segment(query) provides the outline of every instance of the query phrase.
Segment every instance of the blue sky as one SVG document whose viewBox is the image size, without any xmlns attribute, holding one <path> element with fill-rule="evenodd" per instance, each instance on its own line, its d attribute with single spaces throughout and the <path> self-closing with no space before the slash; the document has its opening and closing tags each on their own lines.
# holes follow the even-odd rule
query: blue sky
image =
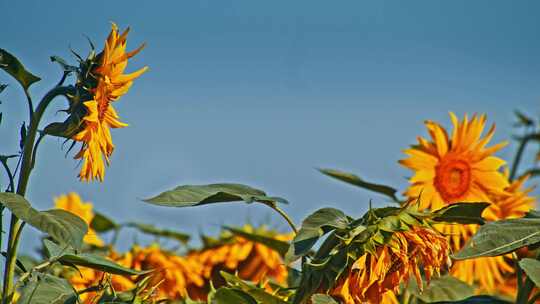
<svg viewBox="0 0 540 304">
<path fill-rule="evenodd" d="M 84 55 L 88 50 L 85 34 L 101 49 L 112 20 L 121 27 L 132 26 L 128 44 L 133 48 L 146 41 L 148 47 L 129 63 L 131 71 L 147 65 L 151 68 L 115 106 L 123 121 L 131 124 L 129 128 L 112 131 L 116 148 L 105 182 L 85 184 L 77 180 L 77 162 L 61 148 L 62 140 L 48 137 L 41 146 L 28 197 L 38 209 L 52 207 L 52 197 L 73 190 L 94 203 L 96 209 L 124 221 L 137 220 L 192 233 L 215 233 L 222 224 L 242 224 L 249 218 L 254 223 L 270 222 L 276 227 L 286 230 L 286 225 L 263 206 L 234 204 L 186 209 L 170 209 L 146 205 L 139 200 L 178 185 L 218 182 L 236 182 L 248 184 L 288 199 L 292 203 L 284 207 L 298 223 L 308 213 L 324 206 L 335 206 L 357 216 L 364 212 L 371 198 L 376 207 L 385 203 L 383 197 L 335 182 L 317 173 L 315 167 L 330 167 L 354 172 L 367 179 L 393 185 L 403 191 L 409 172 L 398 165 L 402 149 L 413 143 L 417 135 L 425 135 L 423 120 L 430 119 L 449 124 L 448 111 L 488 113 L 489 121 L 498 123 L 495 141 L 507 139 L 512 134 L 513 110 L 518 108 L 538 116 L 540 93 L 540 20 L 537 16 L 540 1 L 472 1 L 338 1 L 167 1 L 157 2 L 89 1 L 0 1 L 1 47 L 17 55 L 31 71 L 44 79 L 31 88 L 35 98 L 41 97 L 60 77 L 59 68 L 47 58 L 56 54 L 74 62 L 69 46 Z M 4 74 L 0 74 L 0 81 L 12 84 L 1 97 L 0 109 L 5 117 L 0 130 L 0 154 L 16 152 L 18 127 L 26 116 L 24 99 L 17 86 Z M 28 227 L 22 243 L 26 251 L 36 247 L 37 234 Z M 47 115 L 46 121 L 59 121 L 65 118 L 57 111 L 66 105 L 60 99 Z M 508 160 L 516 147 L 510 146 L 499 154 Z M 122 234 L 123 247 L 133 239 L 133 233 Z"/>
</svg>

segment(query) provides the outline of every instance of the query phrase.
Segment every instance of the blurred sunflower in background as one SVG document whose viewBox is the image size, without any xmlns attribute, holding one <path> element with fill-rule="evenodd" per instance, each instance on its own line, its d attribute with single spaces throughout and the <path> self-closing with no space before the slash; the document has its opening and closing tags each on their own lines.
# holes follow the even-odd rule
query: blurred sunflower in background
<svg viewBox="0 0 540 304">
<path fill-rule="evenodd" d="M 55 198 L 54 197 L 55 208 L 64 210 L 72 213 L 78 216 L 85 221 L 88 226 L 89 226 L 94 216 L 92 203 L 88 202 L 83 202 L 81 198 L 77 193 L 72 192 L 65 195 L 61 195 Z M 99 237 L 93 229 L 89 227 L 88 231 L 83 240 L 87 244 L 102 247 L 104 244 L 103 240 Z"/>
<path fill-rule="evenodd" d="M 404 151 L 409 157 L 398 162 L 415 172 L 410 179 L 411 186 L 404 192 L 409 200 L 417 200 L 421 209 L 435 210 L 456 202 L 487 202 L 492 204 L 484 211 L 483 216 L 489 221 L 521 216 L 533 206 L 535 200 L 527 195 L 532 189 L 523 189 L 523 183 L 527 180 L 526 176 L 512 183 L 508 179 L 508 173 L 500 171 L 506 161 L 492 155 L 507 144 L 503 142 L 489 147 L 485 147 L 494 135 L 495 125 L 490 128 L 486 135 L 482 137 L 486 121 L 486 115 L 473 115 L 469 120 L 466 114 L 461 122 L 454 113 L 450 113 L 453 129 L 450 136 L 442 126 L 429 120 L 425 123 L 431 138 L 418 137 L 418 144 Z M 504 257 L 500 256 L 460 261 L 456 262 L 451 269 L 452 275 L 470 284 L 476 283 L 481 291 L 493 292 L 505 281 L 504 277 L 513 272 L 513 268 Z M 449 237 L 453 252 L 460 250 L 465 243 L 478 229 L 478 225 L 461 225 L 439 224 L 436 228 Z"/>
<path fill-rule="evenodd" d="M 423 284 L 420 268 L 423 268 L 423 272 L 428 282 L 434 274 L 439 275 L 441 270 L 450 264 L 449 245 L 445 237 L 433 230 L 426 227 L 413 227 L 409 230 L 394 232 L 389 242 L 376 248 L 376 252 L 366 252 L 353 263 L 347 275 L 339 280 L 336 287 L 331 291 L 331 295 L 341 299 L 342 303 L 350 304 L 373 303 L 399 303 L 396 297 L 400 289 L 400 284 L 408 282 L 413 276 L 421 289 Z"/>
<path fill-rule="evenodd" d="M 113 22 L 111 31 L 106 41 L 103 51 L 95 58 L 91 58 L 84 64 L 89 69 L 79 74 L 78 86 L 83 88 L 87 93 L 89 100 L 84 99 L 83 105 L 86 112 L 82 118 L 82 129 L 71 138 L 75 141 L 82 142 L 82 147 L 74 158 L 84 160 L 79 175 L 81 181 L 103 180 L 105 173 L 105 161 L 108 165 L 114 149 L 110 129 L 126 127 L 125 123 L 119 121 L 119 117 L 111 103 L 127 93 L 134 80 L 146 71 L 147 67 L 129 74 L 124 74 L 129 59 L 134 56 L 144 48 L 144 44 L 133 51 L 126 53 L 127 36 L 129 28 L 120 35 L 117 26 Z"/>
<path fill-rule="evenodd" d="M 276 251 L 260 243 L 254 242 L 239 236 L 230 235 L 232 234 L 225 232 L 221 235 L 219 240 L 213 240 L 212 244 L 201 249 L 190 252 L 188 259 L 197 261 L 202 267 L 202 274 L 207 283 L 211 282 L 215 288 L 224 285 L 224 279 L 220 276 L 220 271 L 224 271 L 234 273 L 241 279 L 257 283 L 263 283 L 268 290 L 270 286 L 266 284 L 268 280 L 282 286 L 286 284 L 288 275 L 288 271 L 282 256 Z M 249 225 L 245 225 L 242 229 L 249 233 L 255 232 L 266 235 L 281 241 L 289 241 L 294 237 L 290 234 L 280 234 L 263 227 L 255 228 Z M 198 291 L 194 291 L 193 299 L 205 299 L 210 287 L 210 284 L 205 284 L 204 288 Z"/>
</svg>

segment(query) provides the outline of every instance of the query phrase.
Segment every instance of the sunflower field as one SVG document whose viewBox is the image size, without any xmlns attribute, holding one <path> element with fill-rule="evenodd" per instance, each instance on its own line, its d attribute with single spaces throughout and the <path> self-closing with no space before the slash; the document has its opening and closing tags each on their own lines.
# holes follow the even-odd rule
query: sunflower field
<svg viewBox="0 0 540 304">
<path fill-rule="evenodd" d="M 30 88 L 41 79 L 23 65 L 23 60 L 8 50 L 0 49 L 0 69 L 13 83 L 10 88 L 24 91 L 29 116 L 20 128 L 12 128 L 20 137 L 19 147 L 1 146 L 2 181 L 0 197 L 0 212 L 11 220 L 1 222 L 0 246 L 3 257 L 1 303 L 37 304 L 98 303 L 266 304 L 455 303 L 540 303 L 540 214 L 534 194 L 535 180 L 540 174 L 540 123 L 528 109 L 514 112 L 518 136 L 508 135 L 508 141 L 494 142 L 495 124 L 483 113 L 458 115 L 450 111 L 448 122 L 425 120 L 425 130 L 418 130 L 417 141 L 404 148 L 402 159 L 394 166 L 409 169 L 408 188 L 402 189 L 366 180 L 352 173 L 328 168 L 317 169 L 331 181 L 338 181 L 385 197 L 385 207 L 376 208 L 365 202 L 368 211 L 359 217 L 331 207 L 320 208 L 297 223 L 287 213 L 287 200 L 248 185 L 235 183 L 185 184 L 142 199 L 146 204 L 172 208 L 196 208 L 202 204 L 262 204 L 289 227 L 288 231 L 278 231 L 267 225 L 244 223 L 223 226 L 217 235 L 201 234 L 199 243 L 195 245 L 190 241 L 194 236 L 156 224 L 120 220 L 112 214 L 98 213 L 99 203 L 94 205 L 76 193 L 67 191 L 50 200 L 50 210 L 36 210 L 27 197 L 36 163 L 47 161 L 47 155 L 39 153 L 40 143 L 47 137 L 58 137 L 77 166 L 80 182 L 100 184 L 106 178 L 115 148 L 112 135 L 122 137 L 121 128 L 128 127 L 114 107 L 138 80 L 152 71 L 137 61 L 137 55 L 145 51 L 145 44 L 129 49 L 127 45 L 129 29 L 122 29 L 114 23 L 104 43 L 90 43 L 88 55 L 73 54 L 73 60 L 50 57 L 60 67 L 59 80 L 44 96 L 32 96 Z M 148 244 L 133 243 L 127 251 L 116 247 L 120 233 L 128 228 L 156 240 Z M 40 233 L 39 254 L 31 255 L 18 250 L 22 229 Z M 44 114 L 52 103 L 63 104 L 62 120 L 45 121 Z M 498 154 L 512 140 L 519 146 L 511 159 L 502 159 Z M 8 87 L 2 83 L 0 93 Z"/>
</svg>

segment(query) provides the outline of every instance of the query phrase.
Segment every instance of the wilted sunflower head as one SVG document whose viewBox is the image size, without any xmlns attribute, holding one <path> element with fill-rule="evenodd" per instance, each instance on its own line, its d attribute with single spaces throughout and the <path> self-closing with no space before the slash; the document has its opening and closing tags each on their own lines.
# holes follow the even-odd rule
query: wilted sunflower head
<svg viewBox="0 0 540 304">
<path fill-rule="evenodd" d="M 427 208 L 438 209 L 448 204 L 456 202 L 491 202 L 488 194 L 494 192 L 500 192 L 509 184 L 507 180 L 499 170 L 505 161 L 492 155 L 505 146 L 505 142 L 489 147 L 485 147 L 494 135 L 495 125 L 491 127 L 486 135 L 482 137 L 486 121 L 486 115 L 474 115 L 469 120 L 466 114 L 462 121 L 458 121 L 454 113 L 450 112 L 453 129 L 450 135 L 440 124 L 429 120 L 425 122 L 431 139 L 418 137 L 418 144 L 404 151 L 409 157 L 398 162 L 415 172 L 410 181 L 411 185 L 404 194 L 412 200 L 421 197 L 420 204 L 421 209 Z"/>
<path fill-rule="evenodd" d="M 239 278 L 257 283 L 264 283 L 267 279 L 279 284 L 285 284 L 287 279 L 288 272 L 282 257 L 278 252 L 267 246 L 260 243 L 249 240 L 244 237 L 232 234 L 228 231 L 224 231 L 219 239 L 215 239 L 211 241 L 207 241 L 207 245 L 202 249 L 193 251 L 189 254 L 189 258 L 196 260 L 202 265 L 202 273 L 205 279 L 212 282 L 214 287 L 218 287 L 224 284 L 224 280 L 220 274 L 221 271 L 236 273 Z M 293 237 L 289 234 L 281 234 L 274 231 L 270 230 L 263 226 L 256 228 L 246 224 L 241 230 L 247 233 L 254 233 L 278 240 L 287 241 Z"/>
<path fill-rule="evenodd" d="M 130 52 L 126 52 L 128 28 L 120 34 L 117 26 L 113 22 L 111 31 L 105 42 L 104 49 L 96 55 L 93 50 L 86 59 L 79 58 L 80 63 L 78 68 L 74 68 L 77 73 L 77 80 L 74 93 L 69 96 L 70 106 L 67 112 L 71 115 L 62 123 L 54 123 L 45 128 L 45 133 L 70 139 L 83 143 L 80 150 L 74 158 L 83 160 L 79 176 L 82 181 L 103 180 L 105 173 L 105 162 L 108 166 L 114 149 L 110 129 L 126 127 L 127 125 L 119 120 L 119 116 L 111 104 L 129 91 L 134 79 L 146 72 L 147 66 L 135 72 L 128 74 L 124 74 L 129 60 L 144 48 L 144 44 Z"/>
<path fill-rule="evenodd" d="M 463 214 L 470 212 L 471 204 L 456 204 L 433 212 L 419 211 L 416 205 L 370 209 L 362 218 L 354 219 L 333 208 L 322 208 L 305 219 L 301 228 L 292 243 L 288 255 L 296 257 L 303 256 L 308 259 L 303 265 L 301 280 L 293 303 L 297 304 L 307 300 L 314 293 L 327 293 L 347 304 L 374 303 L 397 303 L 395 295 L 413 277 L 422 289 L 424 279 L 428 284 L 432 277 L 439 274 L 451 265 L 449 244 L 447 238 L 432 227 L 432 223 L 442 221 L 453 220 L 445 214 Z M 314 238 L 312 231 L 316 227 L 328 235 L 314 254 L 310 253 L 310 247 L 306 248 L 306 241 Z M 316 242 L 310 242 L 312 247 Z"/>
<path fill-rule="evenodd" d="M 54 198 L 55 208 L 64 210 L 72 213 L 76 215 L 86 222 L 89 226 L 94 217 L 93 208 L 92 203 L 88 202 L 83 202 L 81 198 L 77 193 L 72 192 L 65 195 L 61 195 Z M 89 227 L 87 233 L 84 237 L 83 241 L 88 244 L 100 247 L 104 245 L 103 241 L 101 239 L 93 229 Z"/>
<path fill-rule="evenodd" d="M 127 255 L 129 255 L 129 267 L 139 270 L 154 270 L 150 275 L 150 286 L 157 286 L 155 292 L 157 298 L 165 298 L 171 300 L 176 300 L 185 299 L 189 294 L 192 289 L 200 288 L 205 284 L 201 273 L 202 269 L 200 264 L 195 260 L 174 254 L 163 250 L 156 243 L 150 246 L 144 247 L 135 246 Z"/>
<path fill-rule="evenodd" d="M 423 273 L 428 283 L 433 274 L 439 275 L 441 270 L 449 265 L 449 247 L 445 237 L 434 230 L 426 227 L 413 227 L 409 230 L 395 232 L 386 244 L 376 247 L 375 252 L 364 252 L 352 265 L 348 271 L 340 280 L 338 284 L 331 293 L 335 296 L 341 298 L 346 304 L 375 303 L 381 303 L 384 297 L 390 298 L 399 292 L 400 284 L 408 282 L 412 276 L 416 279 L 418 286 L 423 286 L 420 268 L 423 269 Z"/>
</svg>

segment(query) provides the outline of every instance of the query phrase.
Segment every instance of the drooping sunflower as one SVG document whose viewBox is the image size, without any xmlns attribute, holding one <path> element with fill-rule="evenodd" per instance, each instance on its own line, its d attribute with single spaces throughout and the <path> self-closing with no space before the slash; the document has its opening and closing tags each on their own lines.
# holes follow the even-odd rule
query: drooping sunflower
<svg viewBox="0 0 540 304">
<path fill-rule="evenodd" d="M 264 283 L 269 279 L 280 285 L 286 284 L 288 272 L 281 255 L 276 251 L 260 243 L 254 242 L 238 236 L 233 236 L 227 235 L 223 237 L 227 240 L 215 246 L 212 246 L 191 252 L 187 258 L 195 260 L 202 265 L 202 274 L 207 283 L 211 281 L 214 287 L 219 287 L 224 283 L 219 271 L 225 271 L 237 274 L 239 278 L 257 283 Z M 288 234 L 279 234 L 262 227 L 256 229 L 251 226 L 247 225 L 242 228 L 247 232 L 251 232 L 266 233 L 277 240 L 288 241 L 293 237 Z M 204 299 L 209 288 L 209 284 L 205 284 L 204 288 L 198 291 L 194 291 L 193 299 Z"/>
<path fill-rule="evenodd" d="M 134 246 L 131 250 L 123 254 L 119 254 L 113 251 L 108 254 L 107 258 L 125 267 L 137 270 L 153 270 L 149 275 L 151 278 L 148 284 L 149 288 L 153 289 L 152 297 L 156 299 L 181 300 L 185 299 L 189 294 L 191 289 L 199 289 L 205 283 L 201 274 L 201 266 L 194 260 L 190 260 L 185 257 L 173 254 L 163 250 L 156 243 L 146 247 Z M 133 276 L 109 275 L 103 272 L 84 267 L 80 267 L 80 271 L 76 272 L 71 271 L 66 275 L 75 289 L 79 291 L 94 287 L 109 281 L 116 292 L 121 292 L 133 289 L 141 277 Z M 86 304 L 95 303 L 101 296 L 103 292 L 90 292 L 81 294 L 81 300 Z"/>
<path fill-rule="evenodd" d="M 85 221 L 88 226 L 94 218 L 93 207 L 92 203 L 88 202 L 83 202 L 81 198 L 77 193 L 72 192 L 65 195 L 61 195 L 53 199 L 55 203 L 55 208 L 65 210 L 74 214 L 78 216 Z M 100 237 L 96 233 L 93 229 L 89 227 L 87 233 L 84 237 L 83 241 L 88 244 L 100 247 L 102 247 L 104 244 Z"/>
<path fill-rule="evenodd" d="M 434 274 L 439 275 L 441 270 L 449 264 L 449 244 L 445 237 L 428 227 L 413 227 L 409 230 L 394 232 L 389 242 L 376 248 L 376 253 L 366 252 L 353 263 L 346 276 L 341 278 L 330 294 L 347 304 L 376 303 L 398 303 L 395 295 L 399 292 L 400 284 L 408 282 L 410 278 L 414 277 L 419 287 L 423 286 L 422 276 L 420 271 L 421 267 L 428 282 Z"/>
<path fill-rule="evenodd" d="M 172 300 L 179 300 L 184 299 L 189 295 L 191 298 L 190 289 L 200 289 L 205 283 L 201 274 L 202 268 L 200 264 L 195 260 L 163 251 L 156 243 L 148 247 L 144 248 L 136 246 L 131 250 L 131 262 L 126 262 L 132 269 L 141 270 L 154 270 L 151 274 L 151 286 L 157 286 L 155 293 L 157 298 Z"/>
<path fill-rule="evenodd" d="M 147 70 L 147 66 L 131 74 L 124 74 L 129 59 L 138 53 L 143 48 L 144 44 L 132 52 L 126 52 L 127 36 L 129 28 L 119 35 L 117 26 L 113 22 L 111 31 L 105 43 L 104 50 L 96 57 L 97 65 L 91 65 L 91 70 L 83 76 L 92 80 L 84 79 L 79 81 L 91 98 L 83 103 L 86 113 L 82 119 L 82 129 L 71 138 L 75 141 L 82 142 L 82 147 L 74 158 L 84 160 L 79 175 L 81 181 L 103 180 L 105 173 L 105 163 L 109 164 L 114 148 L 110 131 L 111 128 L 121 128 L 128 125 L 120 121 L 119 117 L 111 103 L 117 100 L 128 91 L 134 80 Z"/>
</svg>

